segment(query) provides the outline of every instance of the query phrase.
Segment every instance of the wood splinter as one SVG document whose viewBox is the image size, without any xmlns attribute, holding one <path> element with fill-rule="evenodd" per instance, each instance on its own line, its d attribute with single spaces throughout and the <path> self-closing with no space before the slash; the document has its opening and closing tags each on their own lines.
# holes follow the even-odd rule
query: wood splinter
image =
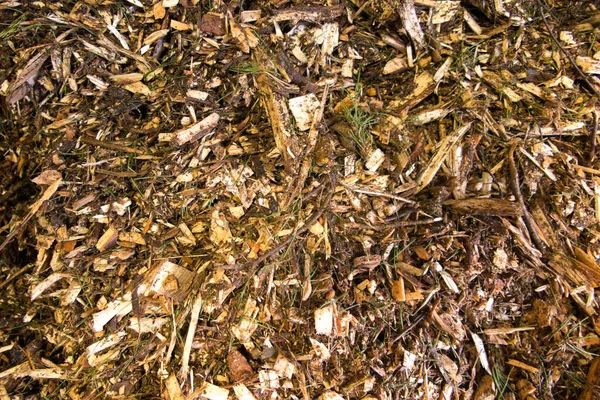
<svg viewBox="0 0 600 400">
<path fill-rule="evenodd" d="M 532 240 L 537 248 L 544 254 L 547 250 L 547 246 L 541 238 L 538 233 L 536 224 L 529 212 L 520 190 L 519 181 L 520 181 L 518 171 L 515 163 L 514 154 L 516 147 L 516 142 L 511 147 L 509 153 L 509 160 L 510 183 L 511 189 L 516 199 L 521 206 L 523 213 L 523 218 L 524 220 Z"/>
</svg>

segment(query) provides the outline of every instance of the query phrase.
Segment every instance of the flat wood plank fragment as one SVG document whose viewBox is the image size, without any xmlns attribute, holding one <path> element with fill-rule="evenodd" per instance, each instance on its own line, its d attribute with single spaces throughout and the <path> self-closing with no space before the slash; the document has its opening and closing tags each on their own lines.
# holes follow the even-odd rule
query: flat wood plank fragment
<svg viewBox="0 0 600 400">
<path fill-rule="evenodd" d="M 205 382 L 200 389 L 201 396 L 206 399 L 213 400 L 227 400 L 229 397 L 229 390 L 207 382 Z"/>
<path fill-rule="evenodd" d="M 237 325 L 232 328 L 232 332 L 238 340 L 242 343 L 246 343 L 251 340 L 252 336 L 258 327 L 258 324 L 256 320 L 256 317 L 260 309 L 257 307 L 256 300 L 249 298 L 246 302 L 242 315 Z"/>
<path fill-rule="evenodd" d="M 147 279 L 148 285 L 148 290 L 152 293 L 167 296 L 175 301 L 180 301 L 184 299 L 192 285 L 197 274 L 189 270 L 169 261 L 164 261 L 157 267 L 150 272 Z"/>
<path fill-rule="evenodd" d="M 388 61 L 385 65 L 382 72 L 385 76 L 386 75 L 404 71 L 409 69 L 408 62 L 405 56 L 398 56 Z"/>
<path fill-rule="evenodd" d="M 597 60 L 591 57 L 579 56 L 575 59 L 577 64 L 581 69 L 584 73 L 597 75 L 600 74 L 600 60 Z"/>
<path fill-rule="evenodd" d="M 548 263 L 557 275 L 566 279 L 574 284 L 574 286 L 587 286 L 595 289 L 600 286 L 600 268 L 598 265 L 594 266 L 590 266 L 572 257 L 569 257 L 563 253 L 559 252 L 555 252 Z"/>
<path fill-rule="evenodd" d="M 13 104 L 22 99 L 25 95 L 25 91 L 21 90 L 26 82 L 30 82 L 36 78 L 45 61 L 49 58 L 50 53 L 47 49 L 43 49 L 30 59 L 14 81 L 9 87 L 7 91 L 8 93 L 8 103 Z"/>
<path fill-rule="evenodd" d="M 126 74 L 112 75 L 109 79 L 116 84 L 121 85 L 125 85 L 136 82 L 140 82 L 143 78 L 145 74 L 137 73 L 128 73 Z"/>
<path fill-rule="evenodd" d="M 114 317 L 121 317 L 126 315 L 132 311 L 131 294 L 124 296 L 113 301 L 107 304 L 103 310 L 93 314 L 93 332 L 101 332 L 106 324 Z"/>
<path fill-rule="evenodd" d="M 314 311 L 315 321 L 315 330 L 317 334 L 322 335 L 331 336 L 333 333 L 333 326 L 336 310 L 334 305 L 330 304 L 322 308 L 317 309 Z"/>
<path fill-rule="evenodd" d="M 256 398 L 244 384 L 238 384 L 234 386 L 233 387 L 234 393 L 236 396 L 238 400 L 256 400 Z"/>
</svg>

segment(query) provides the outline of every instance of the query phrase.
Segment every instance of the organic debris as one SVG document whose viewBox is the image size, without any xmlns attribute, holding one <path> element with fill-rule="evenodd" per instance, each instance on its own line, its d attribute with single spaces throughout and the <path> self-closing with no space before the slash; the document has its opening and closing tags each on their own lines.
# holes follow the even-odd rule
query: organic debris
<svg viewBox="0 0 600 400">
<path fill-rule="evenodd" d="M 5 158 L 0 162 L 0 398 L 331 399 L 599 399 L 600 321 L 598 299 L 600 280 L 600 160 L 597 155 L 600 58 L 600 12 L 594 2 L 553 0 L 421 0 L 245 1 L 151 0 L 57 2 L 0 1 L 0 149 Z"/>
</svg>

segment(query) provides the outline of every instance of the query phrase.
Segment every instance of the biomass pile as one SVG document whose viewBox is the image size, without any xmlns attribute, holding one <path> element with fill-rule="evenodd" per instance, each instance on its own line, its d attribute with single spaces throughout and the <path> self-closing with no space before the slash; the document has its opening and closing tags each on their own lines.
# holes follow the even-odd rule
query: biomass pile
<svg viewBox="0 0 600 400">
<path fill-rule="evenodd" d="M 598 399 L 600 391 L 600 309 L 596 298 L 600 284 L 600 160 L 597 153 L 600 88 L 600 13 L 595 2 L 556 0 L 211 0 L 86 0 L 63 2 L 0 0 L 0 309 L 0 399 L 99 399 L 103 398 L 226 399 Z"/>
</svg>

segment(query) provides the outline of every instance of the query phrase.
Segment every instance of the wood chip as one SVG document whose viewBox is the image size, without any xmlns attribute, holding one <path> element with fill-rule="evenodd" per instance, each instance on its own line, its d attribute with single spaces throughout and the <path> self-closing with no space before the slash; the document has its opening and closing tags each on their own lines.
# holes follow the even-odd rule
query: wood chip
<svg viewBox="0 0 600 400">
<path fill-rule="evenodd" d="M 179 146 L 189 143 L 193 143 L 197 141 L 212 132 L 216 128 L 220 118 L 219 114 L 215 113 L 211 113 L 210 115 L 205 118 L 201 121 L 187 128 L 185 128 L 179 131 L 175 132 L 175 144 Z"/>
<path fill-rule="evenodd" d="M 108 227 L 103 234 L 98 240 L 95 246 L 98 250 L 98 251 L 102 252 L 113 247 L 117 242 L 119 235 L 118 231 L 112 227 Z"/>
</svg>

